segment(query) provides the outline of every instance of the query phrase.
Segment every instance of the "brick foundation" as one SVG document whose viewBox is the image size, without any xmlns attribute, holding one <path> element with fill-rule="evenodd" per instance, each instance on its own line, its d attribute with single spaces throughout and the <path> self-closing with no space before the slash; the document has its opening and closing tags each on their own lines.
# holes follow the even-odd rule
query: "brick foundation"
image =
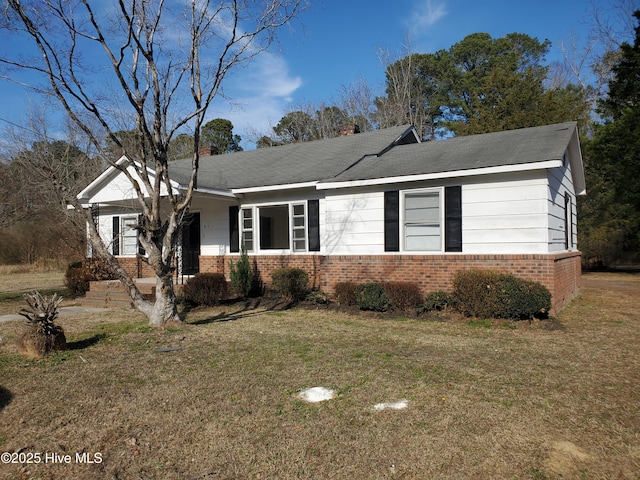
<svg viewBox="0 0 640 480">
<path fill-rule="evenodd" d="M 311 255 L 250 256 L 253 268 L 258 270 L 261 280 L 268 285 L 271 280 L 271 271 L 281 267 L 296 267 L 304 269 L 309 275 L 311 286 L 332 294 L 336 283 L 344 281 L 364 282 L 369 281 L 410 281 L 418 283 L 424 294 L 437 290 L 451 290 L 455 273 L 460 270 L 478 269 L 495 269 L 510 273 L 520 278 L 539 282 L 548 288 L 552 295 L 553 308 L 551 313 L 558 313 L 579 293 L 581 280 L 581 255 L 578 251 L 555 254 L 504 255 L 467 255 L 463 254 L 435 255 L 345 255 L 333 256 Z M 200 256 L 200 267 L 202 272 L 223 272 L 229 279 L 229 259 L 237 260 L 238 257 Z"/>
<path fill-rule="evenodd" d="M 141 256 L 137 256 L 135 257 L 117 257 L 118 262 L 127 272 L 132 278 L 139 278 L 154 277 L 156 272 L 152 269 L 147 262 L 143 261 Z"/>
</svg>

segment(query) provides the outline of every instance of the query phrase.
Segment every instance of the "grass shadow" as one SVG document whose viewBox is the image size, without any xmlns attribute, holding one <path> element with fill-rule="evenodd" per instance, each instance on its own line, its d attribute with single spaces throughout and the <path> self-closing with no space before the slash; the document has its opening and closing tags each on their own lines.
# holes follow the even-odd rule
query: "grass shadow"
<svg viewBox="0 0 640 480">
<path fill-rule="evenodd" d="M 0 412 L 6 406 L 10 403 L 13 398 L 13 394 L 7 389 L 1 386 L 0 387 Z"/>
<path fill-rule="evenodd" d="M 279 299 L 272 300 L 252 299 L 242 303 L 237 310 L 230 312 L 224 311 L 216 315 L 191 322 L 186 322 L 192 325 L 205 325 L 213 323 L 222 322 L 234 321 L 263 314 L 270 311 L 278 311 L 287 310 L 296 304 Z"/>
<path fill-rule="evenodd" d="M 89 337 L 82 340 L 67 342 L 67 346 L 68 350 L 82 350 L 88 348 L 97 344 L 108 336 L 106 333 L 99 333 Z"/>
</svg>

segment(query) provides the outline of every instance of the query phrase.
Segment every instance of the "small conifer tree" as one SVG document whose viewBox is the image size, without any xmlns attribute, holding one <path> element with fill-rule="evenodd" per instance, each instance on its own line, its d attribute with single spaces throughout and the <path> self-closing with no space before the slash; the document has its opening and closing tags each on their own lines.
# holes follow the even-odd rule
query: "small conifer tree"
<svg viewBox="0 0 640 480">
<path fill-rule="evenodd" d="M 230 272 L 231 288 L 243 297 L 247 297 L 252 288 L 253 280 L 253 274 L 247 252 L 245 246 L 242 244 L 241 251 L 241 256 L 237 262 L 229 261 Z"/>
</svg>

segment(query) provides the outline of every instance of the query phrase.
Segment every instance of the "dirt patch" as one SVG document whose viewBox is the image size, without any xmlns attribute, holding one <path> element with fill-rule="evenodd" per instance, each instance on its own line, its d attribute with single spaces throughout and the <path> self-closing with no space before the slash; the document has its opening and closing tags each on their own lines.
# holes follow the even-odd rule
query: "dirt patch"
<svg viewBox="0 0 640 480">
<path fill-rule="evenodd" d="M 558 475 L 563 478 L 573 478 L 580 470 L 585 468 L 592 457 L 574 444 L 568 441 L 556 441 L 551 446 L 549 456 L 544 463 L 546 471 L 553 474 Z"/>
</svg>

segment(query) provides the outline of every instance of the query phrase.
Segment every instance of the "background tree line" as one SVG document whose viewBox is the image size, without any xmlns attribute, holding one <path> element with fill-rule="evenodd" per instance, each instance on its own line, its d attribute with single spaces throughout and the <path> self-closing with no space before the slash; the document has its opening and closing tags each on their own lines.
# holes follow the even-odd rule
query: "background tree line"
<svg viewBox="0 0 640 480">
<path fill-rule="evenodd" d="M 585 262 L 592 265 L 639 261 L 640 195 L 638 187 L 640 136 L 637 96 L 639 91 L 639 31 L 636 25 L 634 43 L 621 43 L 612 38 L 603 46 L 603 54 L 592 60 L 590 81 L 575 65 L 586 60 L 567 53 L 564 64 L 545 64 L 551 43 L 517 32 L 495 39 L 483 32 L 469 35 L 450 48 L 432 53 L 407 53 L 396 59 L 380 54 L 385 74 L 385 91 L 379 95 L 363 80 L 342 88 L 336 100 L 318 105 L 299 105 L 290 109 L 270 131 L 257 137 L 257 148 L 336 137 L 347 126 L 357 125 L 361 132 L 403 124 L 414 124 L 426 142 L 457 135 L 468 135 L 577 120 L 580 129 L 587 179 L 588 196 L 579 200 L 579 247 L 583 252 Z M 49 140 L 42 134 L 34 143 L 15 142 L 22 147 L 0 162 L 0 233 L 5 240 L 0 248 L 0 263 L 26 262 L 58 256 L 65 258 L 82 253 L 84 240 L 78 229 L 67 223 L 59 199 L 51 198 L 54 190 L 46 188 L 46 173 L 52 168 L 65 168 L 68 188 L 78 191 L 104 168 L 105 163 L 79 144 L 74 135 L 65 140 Z M 218 118 L 203 125 L 198 140 L 200 146 L 213 147 L 221 154 L 241 151 L 241 137 L 234 135 L 231 121 Z M 183 132 L 172 140 L 168 150 L 169 160 L 190 156 L 196 137 Z M 48 223 L 55 234 L 34 236 L 32 226 Z M 133 131 L 119 131 L 117 135 L 121 144 L 137 142 Z M 106 141 L 106 150 L 116 157 L 122 148 L 110 139 Z M 606 38 L 605 25 L 599 38 Z"/>
</svg>

